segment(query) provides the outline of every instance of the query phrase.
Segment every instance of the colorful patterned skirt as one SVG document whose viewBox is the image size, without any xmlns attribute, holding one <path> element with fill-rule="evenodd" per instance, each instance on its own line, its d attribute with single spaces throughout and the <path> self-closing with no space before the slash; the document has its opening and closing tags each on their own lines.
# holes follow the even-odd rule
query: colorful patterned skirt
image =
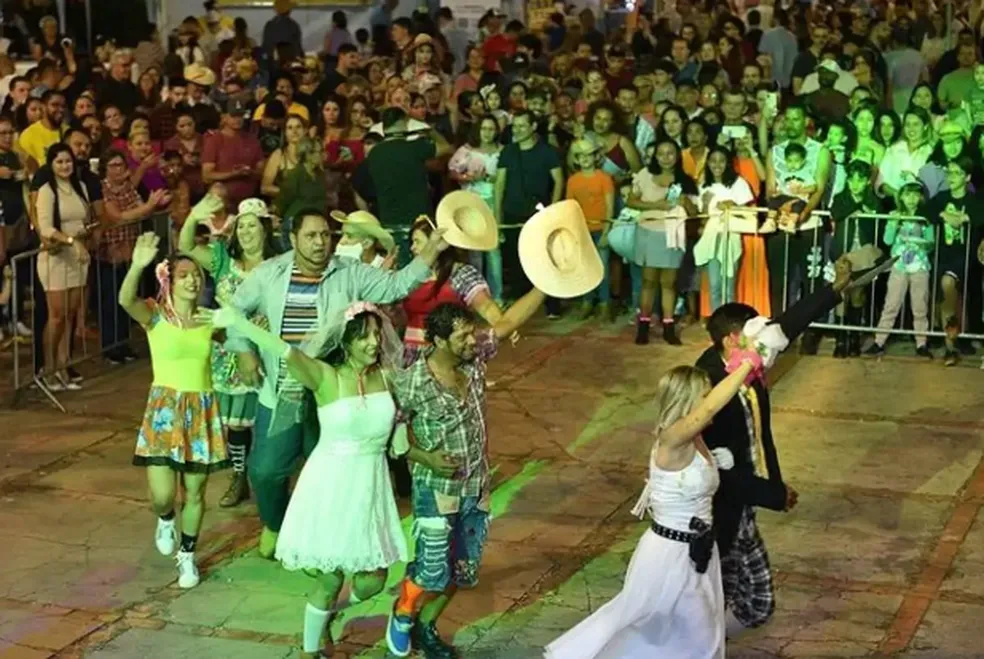
<svg viewBox="0 0 984 659">
<path fill-rule="evenodd" d="M 195 473 L 209 473 L 231 467 L 221 421 L 218 401 L 212 392 L 179 392 L 173 389 L 159 386 L 152 386 L 149 393 L 147 407 L 138 435 L 133 462 L 136 466 L 166 466 L 176 471 Z"/>
<path fill-rule="evenodd" d="M 221 420 L 224 426 L 235 430 L 252 428 L 255 423 L 258 401 L 258 394 L 254 392 L 239 394 L 231 394 L 220 392 L 215 393 L 219 405 Z"/>
</svg>

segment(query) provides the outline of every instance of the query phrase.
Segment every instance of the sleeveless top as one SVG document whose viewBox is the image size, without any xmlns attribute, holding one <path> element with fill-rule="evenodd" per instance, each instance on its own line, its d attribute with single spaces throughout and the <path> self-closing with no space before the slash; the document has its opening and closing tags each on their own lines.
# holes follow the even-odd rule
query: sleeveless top
<svg viewBox="0 0 984 659">
<path fill-rule="evenodd" d="M 649 464 L 649 480 L 633 512 L 638 515 L 648 508 L 651 518 L 660 525 L 682 532 L 691 532 L 690 521 L 692 517 L 698 517 L 710 525 L 713 520 L 712 507 L 713 497 L 720 483 L 717 463 L 712 455 L 710 461 L 697 449 L 689 465 L 679 470 L 669 471 L 662 469 L 655 464 L 655 452 L 658 448 L 658 440 Z"/>
</svg>

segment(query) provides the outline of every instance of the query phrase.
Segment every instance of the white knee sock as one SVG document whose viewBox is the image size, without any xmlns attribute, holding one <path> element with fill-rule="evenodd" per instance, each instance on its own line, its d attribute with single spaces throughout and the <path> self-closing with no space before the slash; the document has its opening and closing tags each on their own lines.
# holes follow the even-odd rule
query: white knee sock
<svg viewBox="0 0 984 659">
<path fill-rule="evenodd" d="M 321 648 L 321 642 L 324 629 L 331 612 L 330 610 L 322 610 L 307 603 L 305 607 L 303 641 L 303 651 L 311 653 L 318 652 Z"/>
</svg>

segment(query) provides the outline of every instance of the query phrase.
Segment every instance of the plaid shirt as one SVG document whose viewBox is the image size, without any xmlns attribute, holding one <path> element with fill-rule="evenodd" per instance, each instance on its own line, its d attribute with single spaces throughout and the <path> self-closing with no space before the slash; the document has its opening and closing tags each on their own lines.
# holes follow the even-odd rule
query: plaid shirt
<svg viewBox="0 0 984 659">
<path fill-rule="evenodd" d="M 129 261 L 136 241 L 140 234 L 140 222 L 133 222 L 117 226 L 108 224 L 103 225 L 101 235 L 97 249 L 97 258 L 102 261 L 117 264 Z M 120 184 L 111 183 L 107 178 L 102 184 L 103 198 L 106 203 L 114 202 L 121 213 L 139 206 L 143 201 L 128 176 Z"/>
<path fill-rule="evenodd" d="M 480 497 L 487 485 L 489 471 L 487 447 L 486 400 L 486 383 L 487 363 L 497 352 L 497 340 L 493 331 L 478 333 L 475 360 L 460 366 L 468 381 L 466 397 L 462 399 L 439 382 L 430 371 L 425 358 L 420 358 L 396 380 L 394 390 L 403 414 L 409 416 L 414 438 L 413 443 L 425 452 L 443 450 L 459 461 L 459 471 L 451 477 L 441 476 L 420 463 L 413 463 L 414 487 L 423 486 L 447 495 Z"/>
</svg>

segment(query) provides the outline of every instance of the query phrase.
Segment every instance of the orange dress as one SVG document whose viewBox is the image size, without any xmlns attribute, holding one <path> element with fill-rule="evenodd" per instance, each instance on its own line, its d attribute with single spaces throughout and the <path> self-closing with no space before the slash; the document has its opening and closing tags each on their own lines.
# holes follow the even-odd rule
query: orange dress
<svg viewBox="0 0 984 659">
<path fill-rule="evenodd" d="M 742 255 L 738 268 L 735 285 L 736 301 L 753 307 L 761 315 L 767 317 L 772 316 L 769 280 L 769 276 L 764 237 L 752 234 L 742 234 Z M 734 163 L 737 173 L 747 181 L 756 197 L 760 192 L 762 183 L 758 176 L 752 161 L 746 158 L 736 158 Z M 711 315 L 709 281 L 705 271 L 701 278 L 700 314 L 702 318 L 707 318 Z"/>
</svg>

